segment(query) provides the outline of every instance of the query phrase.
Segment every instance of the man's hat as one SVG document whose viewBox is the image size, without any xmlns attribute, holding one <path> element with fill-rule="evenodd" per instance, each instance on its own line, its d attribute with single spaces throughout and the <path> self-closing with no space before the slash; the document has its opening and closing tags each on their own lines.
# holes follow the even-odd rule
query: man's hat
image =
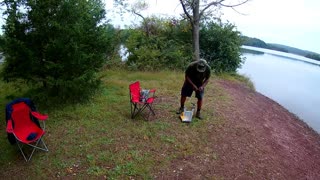
<svg viewBox="0 0 320 180">
<path fill-rule="evenodd" d="M 206 64 L 207 64 L 206 60 L 202 59 L 200 59 L 197 64 L 197 71 L 202 73 L 203 72 L 206 70 L 207 66 Z"/>
</svg>

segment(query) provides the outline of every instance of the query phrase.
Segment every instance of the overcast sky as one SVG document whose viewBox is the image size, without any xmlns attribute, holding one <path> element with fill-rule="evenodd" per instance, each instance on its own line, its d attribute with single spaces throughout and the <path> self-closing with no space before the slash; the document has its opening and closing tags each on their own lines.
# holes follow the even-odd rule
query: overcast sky
<svg viewBox="0 0 320 180">
<path fill-rule="evenodd" d="M 320 0 L 251 0 L 247 3 L 235 9 L 245 15 L 242 15 L 230 9 L 224 9 L 222 18 L 235 24 L 240 32 L 244 35 L 258 38 L 268 43 L 277 43 L 315 52 L 320 53 L 320 45 L 318 45 L 320 41 Z M 147 11 L 143 12 L 145 16 L 149 14 L 167 15 L 170 16 L 177 15 L 182 12 L 182 9 L 179 0 L 145 0 L 150 3 Z M 125 16 L 123 20 L 117 15 L 111 13 L 113 7 L 112 0 L 103 0 L 109 13 L 107 17 L 111 19 L 114 25 L 128 25 L 133 22 L 137 22 L 141 20 L 141 18 L 131 15 Z M 226 0 L 226 2 L 237 1 L 239 0 Z M 4 24 L 1 17 L 0 24 Z"/>
<path fill-rule="evenodd" d="M 320 53 L 320 45 L 318 45 L 320 41 L 320 0 L 252 0 L 247 3 L 235 9 L 242 14 L 236 12 L 229 8 L 224 9 L 222 18 L 236 25 L 238 30 L 244 35 L 258 38 L 268 43 L 277 43 L 315 52 Z M 164 15 L 177 15 L 182 12 L 182 9 L 179 0 L 146 0 L 150 6 L 148 11 L 144 12 L 144 15 L 154 13 Z M 125 17 L 124 21 L 120 21 L 118 17 L 113 17 L 113 23 L 117 25 L 122 24 L 129 24 L 133 21 L 135 22 L 140 21 L 140 18 L 131 15 Z M 112 0 L 105 0 L 107 7 L 112 7 Z M 226 2 L 236 1 L 238 0 L 226 0 Z"/>
</svg>

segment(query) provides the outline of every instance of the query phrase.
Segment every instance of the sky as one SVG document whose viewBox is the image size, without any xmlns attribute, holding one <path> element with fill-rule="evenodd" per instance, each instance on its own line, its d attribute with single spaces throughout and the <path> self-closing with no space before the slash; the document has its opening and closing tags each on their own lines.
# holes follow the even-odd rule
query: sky
<svg viewBox="0 0 320 180">
<path fill-rule="evenodd" d="M 250 0 L 249 2 L 236 8 L 236 11 L 229 8 L 222 9 L 222 18 L 224 22 L 228 21 L 236 25 L 238 30 L 244 35 L 261 39 L 267 43 L 274 43 L 281 44 L 315 52 L 320 54 L 320 45 L 317 44 L 320 42 L 320 23 L 318 23 L 320 18 L 320 0 Z M 171 16 L 178 15 L 183 12 L 178 0 L 145 0 L 148 2 L 149 6 L 148 10 L 142 12 L 145 15 L 149 15 L 154 14 L 164 16 Z M 121 21 L 119 17 L 113 16 L 112 24 L 124 26 L 124 24 L 129 25 L 142 19 L 131 14 L 124 17 L 124 21 Z M 112 9 L 112 0 L 105 0 L 107 9 L 111 7 Z M 226 0 L 227 3 L 237 2 L 240 0 Z"/>
<path fill-rule="evenodd" d="M 238 31 L 247 36 L 258 38 L 268 43 L 277 43 L 315 52 L 320 54 L 320 45 L 317 44 L 320 42 L 320 23 L 318 23 L 320 18 L 320 0 L 250 0 L 249 2 L 236 8 L 237 12 L 229 8 L 222 9 L 222 18 L 225 22 L 228 21 L 236 25 Z M 177 16 L 183 12 L 178 0 L 145 0 L 149 5 L 148 9 L 142 12 L 145 16 L 154 14 L 161 16 Z M 131 14 L 128 14 L 122 18 L 117 14 L 113 13 L 113 0 L 102 0 L 106 5 L 107 13 L 108 11 L 107 17 L 111 19 L 112 24 L 123 27 L 130 24 L 139 22 L 142 19 Z M 226 0 L 225 2 L 230 3 L 240 1 L 238 0 Z M 0 18 L 0 24 L 3 25 L 3 18 Z M 134 3 L 136 0 L 132 0 Z"/>
</svg>

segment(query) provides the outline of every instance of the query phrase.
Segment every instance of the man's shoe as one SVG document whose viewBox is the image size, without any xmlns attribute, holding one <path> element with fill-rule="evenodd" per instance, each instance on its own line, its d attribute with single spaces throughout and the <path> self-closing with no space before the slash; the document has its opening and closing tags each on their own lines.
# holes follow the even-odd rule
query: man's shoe
<svg viewBox="0 0 320 180">
<path fill-rule="evenodd" d="M 180 107 L 177 111 L 176 113 L 178 114 L 182 114 L 180 113 L 184 112 L 184 108 L 182 107 Z"/>
<path fill-rule="evenodd" d="M 196 118 L 199 118 L 197 119 L 203 120 L 203 116 L 202 118 L 200 111 L 197 111 L 196 114 Z"/>
</svg>

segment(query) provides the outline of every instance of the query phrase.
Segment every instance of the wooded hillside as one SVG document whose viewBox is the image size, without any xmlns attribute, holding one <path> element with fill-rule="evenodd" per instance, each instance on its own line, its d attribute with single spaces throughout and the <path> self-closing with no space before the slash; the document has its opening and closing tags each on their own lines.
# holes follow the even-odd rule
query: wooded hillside
<svg viewBox="0 0 320 180">
<path fill-rule="evenodd" d="M 244 45 L 262 48 L 274 50 L 283 52 L 290 53 L 306 57 L 312 59 L 316 60 L 320 60 L 320 54 L 313 52 L 305 50 L 302 50 L 297 48 L 279 44 L 271 43 L 267 43 L 260 39 L 246 36 L 242 36 L 243 44 Z"/>
</svg>

